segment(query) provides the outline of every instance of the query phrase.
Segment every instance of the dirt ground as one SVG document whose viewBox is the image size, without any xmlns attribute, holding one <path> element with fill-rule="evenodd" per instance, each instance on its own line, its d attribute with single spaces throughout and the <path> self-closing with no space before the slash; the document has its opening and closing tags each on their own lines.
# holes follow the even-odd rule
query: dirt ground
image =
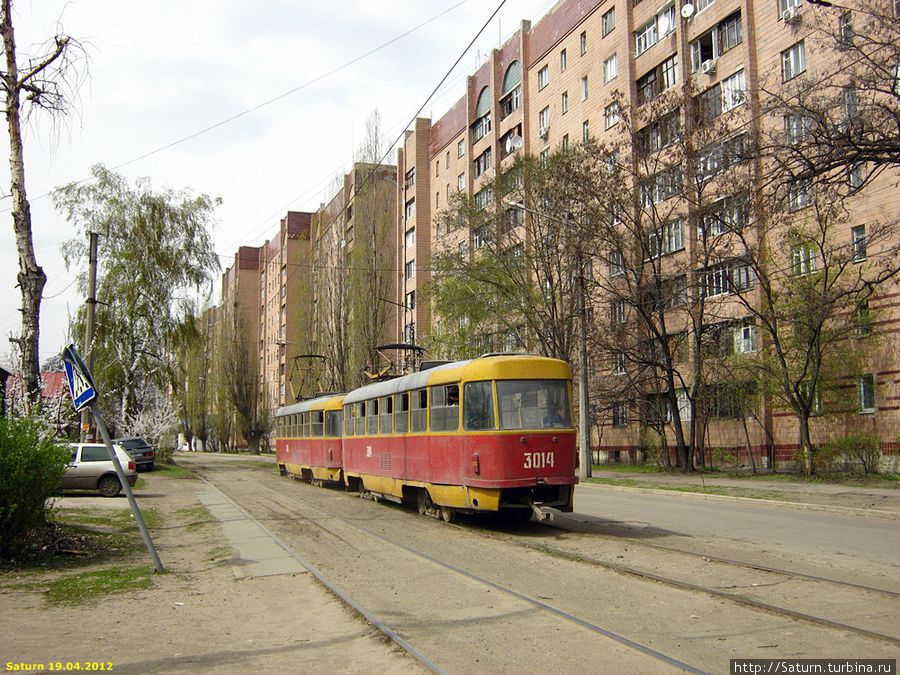
<svg viewBox="0 0 900 675">
<path fill-rule="evenodd" d="M 195 495 L 206 487 L 198 480 L 166 477 L 155 473 L 141 474 L 146 484 L 137 494 L 141 509 L 156 509 L 162 521 L 152 534 L 168 573 L 152 577 L 152 588 L 104 596 L 95 603 L 61 607 L 47 603 L 41 592 L 14 588 L 22 579 L 33 585 L 34 574 L 0 576 L 0 665 L 5 671 L 50 669 L 50 664 L 111 664 L 115 673 L 244 673 L 249 672 L 290 673 L 302 671 L 400 673 L 420 670 L 418 664 L 333 597 L 309 573 L 238 579 L 229 563 L 234 553 L 223 538 L 219 524 L 206 518 Z M 129 509 L 124 495 L 114 499 L 86 496 L 68 496 L 57 500 L 57 507 L 85 509 Z M 118 565 L 131 566 L 151 564 L 144 548 Z M 44 578 L 111 566 L 103 562 L 95 567 L 49 573 Z"/>
</svg>

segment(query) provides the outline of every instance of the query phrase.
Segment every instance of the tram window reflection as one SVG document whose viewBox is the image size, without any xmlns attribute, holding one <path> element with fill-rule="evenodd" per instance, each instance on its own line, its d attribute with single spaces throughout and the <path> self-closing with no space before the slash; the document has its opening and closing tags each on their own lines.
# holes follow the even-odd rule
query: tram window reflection
<svg viewBox="0 0 900 675">
<path fill-rule="evenodd" d="M 466 430 L 482 430 L 494 428 L 493 397 L 491 383 L 490 381 L 466 383 L 464 389 L 464 417 Z"/>
</svg>

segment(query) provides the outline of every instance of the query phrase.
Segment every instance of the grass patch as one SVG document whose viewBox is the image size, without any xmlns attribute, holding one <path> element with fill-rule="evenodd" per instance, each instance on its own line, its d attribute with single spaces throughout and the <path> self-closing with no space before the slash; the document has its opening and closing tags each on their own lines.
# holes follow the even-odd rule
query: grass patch
<svg viewBox="0 0 900 675">
<path fill-rule="evenodd" d="M 232 549 L 227 546 L 218 546 L 207 551 L 207 558 L 211 561 L 221 561 L 233 557 Z"/>
<path fill-rule="evenodd" d="M 137 527 L 130 508 L 110 510 L 94 510 L 66 508 L 64 509 L 54 509 L 51 513 L 50 519 L 60 524 L 101 528 L 113 531 L 129 530 Z M 143 508 L 141 513 L 145 523 L 150 530 L 162 526 L 162 518 L 157 509 L 149 508 Z"/>
<path fill-rule="evenodd" d="M 176 511 L 176 515 L 180 520 L 185 521 L 185 529 L 191 531 L 199 529 L 211 523 L 213 519 L 207 508 L 202 505 L 196 505 L 194 506 L 181 508 Z"/>
<path fill-rule="evenodd" d="M 44 593 L 48 602 L 55 604 L 74 605 L 95 602 L 106 595 L 148 588 L 152 586 L 151 576 L 154 570 L 149 565 L 129 568 L 114 568 L 68 575 L 49 582 Z"/>
<path fill-rule="evenodd" d="M 644 473 L 651 474 L 666 473 L 655 464 L 640 464 L 636 465 L 626 464 L 595 464 L 591 466 L 594 471 L 624 473 Z"/>
<path fill-rule="evenodd" d="M 187 468 L 174 464 L 162 463 L 154 464 L 154 471 L 151 473 L 162 475 L 173 478 L 180 478 L 189 479 L 196 478 L 195 474 Z"/>
<path fill-rule="evenodd" d="M 787 496 L 779 493 L 765 492 L 750 488 L 723 486 L 698 485 L 682 486 L 645 480 L 610 478 L 589 478 L 581 480 L 585 482 L 646 489 L 663 490 L 675 492 L 722 495 L 727 496 L 736 496 L 757 499 L 788 501 L 794 501 Z"/>
<path fill-rule="evenodd" d="M 250 460 L 239 460 L 230 462 L 223 466 L 239 468 L 245 468 L 266 471 L 278 470 L 277 464 L 273 462 Z"/>
</svg>

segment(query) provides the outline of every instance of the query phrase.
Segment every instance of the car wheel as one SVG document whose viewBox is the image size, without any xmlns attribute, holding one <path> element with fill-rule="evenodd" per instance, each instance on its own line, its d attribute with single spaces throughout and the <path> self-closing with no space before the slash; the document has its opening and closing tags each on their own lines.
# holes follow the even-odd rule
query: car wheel
<svg viewBox="0 0 900 675">
<path fill-rule="evenodd" d="M 98 484 L 98 488 L 101 495 L 105 497 L 114 497 L 118 495 L 122 489 L 118 477 L 113 475 L 108 475 L 101 478 Z"/>
</svg>

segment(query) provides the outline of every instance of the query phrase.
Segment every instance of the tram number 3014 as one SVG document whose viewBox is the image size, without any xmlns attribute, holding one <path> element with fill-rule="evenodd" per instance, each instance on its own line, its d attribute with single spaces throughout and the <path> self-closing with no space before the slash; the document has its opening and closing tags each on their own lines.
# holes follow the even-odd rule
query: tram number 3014
<svg viewBox="0 0 900 675">
<path fill-rule="evenodd" d="M 524 453 L 524 460 L 523 467 L 526 469 L 531 469 L 554 468 L 554 454 L 551 450 L 545 452 L 528 452 Z"/>
</svg>

